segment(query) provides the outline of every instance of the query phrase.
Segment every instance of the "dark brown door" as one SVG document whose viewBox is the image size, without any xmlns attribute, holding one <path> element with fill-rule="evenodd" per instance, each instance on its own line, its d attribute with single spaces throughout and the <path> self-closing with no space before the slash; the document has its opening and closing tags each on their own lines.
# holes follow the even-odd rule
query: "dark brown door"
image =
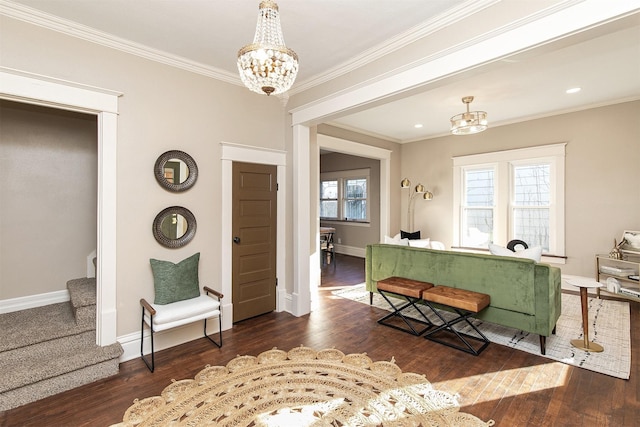
<svg viewBox="0 0 640 427">
<path fill-rule="evenodd" d="M 233 323 L 276 310 L 276 264 L 277 166 L 233 162 L 233 226 L 232 281 Z"/>
</svg>

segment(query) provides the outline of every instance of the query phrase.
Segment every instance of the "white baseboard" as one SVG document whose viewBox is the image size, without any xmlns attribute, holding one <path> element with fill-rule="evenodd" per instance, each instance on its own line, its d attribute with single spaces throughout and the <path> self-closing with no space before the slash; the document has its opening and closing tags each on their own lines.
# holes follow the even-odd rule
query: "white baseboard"
<svg viewBox="0 0 640 427">
<path fill-rule="evenodd" d="M 66 302 L 70 300 L 69 293 L 67 289 L 63 290 L 40 294 L 4 300 L 0 300 L 0 313 L 6 313 L 34 308 L 51 304 Z"/>
<path fill-rule="evenodd" d="M 281 312 L 283 311 L 291 313 L 292 311 L 292 296 L 286 292 L 286 289 L 278 287 L 280 288 L 277 291 L 277 296 L 278 300 L 277 311 Z"/>
<path fill-rule="evenodd" d="M 357 247 L 335 244 L 335 252 L 346 255 L 353 256 L 361 258 L 365 258 L 366 254 L 366 248 Z"/>
</svg>

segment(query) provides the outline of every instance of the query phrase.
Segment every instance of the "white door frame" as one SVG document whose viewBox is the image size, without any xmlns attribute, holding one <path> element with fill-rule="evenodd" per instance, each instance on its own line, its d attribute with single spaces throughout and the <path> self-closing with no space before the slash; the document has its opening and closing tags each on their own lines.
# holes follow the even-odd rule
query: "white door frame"
<svg viewBox="0 0 640 427">
<path fill-rule="evenodd" d="M 97 302 L 96 344 L 102 346 L 106 346 L 115 343 L 117 337 L 116 270 L 116 162 L 118 99 L 121 94 L 116 92 L 74 83 L 6 68 L 0 66 L 0 98 L 20 102 L 92 114 L 97 117 L 98 134 L 97 245 L 97 266 L 96 270 Z"/>
<path fill-rule="evenodd" d="M 290 310 L 287 306 L 286 289 L 286 225 L 287 221 L 286 202 L 286 152 L 283 151 L 222 142 L 221 147 L 222 176 L 221 183 L 222 208 L 221 219 L 221 292 L 229 298 L 224 298 L 223 311 L 223 330 L 230 329 L 232 325 L 233 314 L 232 293 L 232 255 L 233 183 L 233 161 L 240 162 L 273 165 L 277 166 L 277 182 L 278 186 L 277 199 L 278 212 L 277 223 L 276 274 L 278 281 L 276 304 L 276 311 Z"/>
</svg>

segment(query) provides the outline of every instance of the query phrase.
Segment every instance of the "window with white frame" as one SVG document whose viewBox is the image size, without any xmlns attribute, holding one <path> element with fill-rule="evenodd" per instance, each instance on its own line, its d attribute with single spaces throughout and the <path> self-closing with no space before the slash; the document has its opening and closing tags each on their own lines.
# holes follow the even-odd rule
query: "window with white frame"
<svg viewBox="0 0 640 427">
<path fill-rule="evenodd" d="M 486 250 L 489 242 L 504 245 L 514 239 L 524 240 L 529 246 L 541 246 L 545 254 L 564 256 L 564 167 L 565 144 L 551 145 L 457 157 L 453 158 L 454 170 L 454 246 Z"/>
<path fill-rule="evenodd" d="M 363 222 L 368 222 L 370 217 L 369 212 L 369 193 L 368 189 L 369 185 L 370 173 L 370 169 L 359 169 L 344 171 L 322 173 L 320 177 L 320 218 L 323 220 L 333 220 Z"/>
</svg>

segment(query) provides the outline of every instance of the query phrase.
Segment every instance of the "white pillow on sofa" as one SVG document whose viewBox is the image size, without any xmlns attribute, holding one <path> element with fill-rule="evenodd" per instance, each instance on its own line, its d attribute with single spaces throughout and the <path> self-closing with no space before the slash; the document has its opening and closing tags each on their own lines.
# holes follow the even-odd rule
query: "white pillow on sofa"
<svg viewBox="0 0 640 427">
<path fill-rule="evenodd" d="M 536 246 L 525 249 L 520 251 L 514 252 L 504 247 L 490 243 L 489 246 L 489 251 L 494 255 L 503 256 L 507 256 L 519 258 L 524 258 L 531 259 L 537 262 L 541 261 L 542 250 L 542 246 Z"/>
<path fill-rule="evenodd" d="M 384 242 L 382 243 L 388 244 L 404 246 L 409 246 L 409 239 L 400 239 L 399 234 L 395 237 L 390 237 L 385 235 Z"/>
<path fill-rule="evenodd" d="M 427 239 L 409 239 L 409 243 L 408 241 L 409 246 L 413 247 L 424 248 L 430 248 L 430 238 L 425 238 Z"/>
<path fill-rule="evenodd" d="M 437 241 L 431 241 L 429 246 L 431 249 L 440 250 L 446 250 L 446 245 L 445 247 L 444 243 Z"/>
</svg>

